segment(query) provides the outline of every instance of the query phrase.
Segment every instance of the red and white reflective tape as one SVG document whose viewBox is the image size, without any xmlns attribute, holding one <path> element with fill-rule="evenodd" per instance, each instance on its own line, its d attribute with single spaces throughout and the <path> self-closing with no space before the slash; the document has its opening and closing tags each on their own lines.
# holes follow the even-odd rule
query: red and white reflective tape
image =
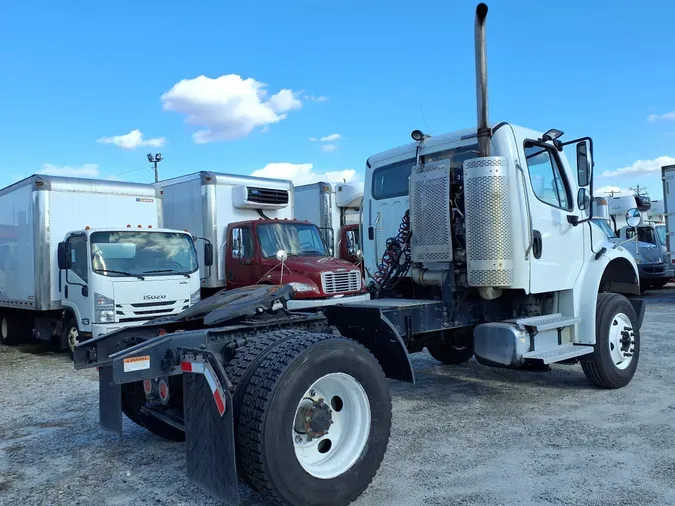
<svg viewBox="0 0 675 506">
<path fill-rule="evenodd" d="M 209 363 L 183 361 L 181 364 L 181 370 L 184 372 L 199 374 L 203 374 L 204 375 L 211 390 L 220 416 L 223 416 L 225 409 L 225 395 L 219 382 Z"/>
</svg>

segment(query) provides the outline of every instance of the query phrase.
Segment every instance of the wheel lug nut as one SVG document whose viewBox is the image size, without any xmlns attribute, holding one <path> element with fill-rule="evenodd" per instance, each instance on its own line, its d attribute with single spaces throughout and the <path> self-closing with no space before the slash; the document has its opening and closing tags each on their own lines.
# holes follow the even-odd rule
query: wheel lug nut
<svg viewBox="0 0 675 506">
<path fill-rule="evenodd" d="M 310 393 L 309 391 L 311 397 L 314 397 L 316 395 L 316 391 L 312 389 L 311 391 L 310 389 Z"/>
<path fill-rule="evenodd" d="M 302 443 L 302 437 L 300 436 L 296 436 L 295 440 L 297 444 L 298 443 Z"/>
</svg>

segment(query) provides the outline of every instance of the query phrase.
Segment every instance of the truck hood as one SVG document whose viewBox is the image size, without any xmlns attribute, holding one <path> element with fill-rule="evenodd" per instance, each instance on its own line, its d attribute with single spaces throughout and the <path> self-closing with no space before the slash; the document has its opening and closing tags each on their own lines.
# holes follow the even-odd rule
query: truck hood
<svg viewBox="0 0 675 506">
<path fill-rule="evenodd" d="M 639 253 L 640 262 L 644 263 L 661 263 L 663 255 L 662 249 L 651 243 L 639 241 L 637 244 L 637 250 Z M 624 242 L 620 239 L 614 238 L 610 242 L 618 243 L 635 257 L 636 255 L 636 245 L 635 241 Z"/>
<path fill-rule="evenodd" d="M 306 274 L 319 273 L 325 271 L 335 271 L 339 269 L 354 270 L 354 265 L 349 262 L 331 257 L 307 256 L 293 256 L 287 258 L 286 265 L 293 271 L 297 271 Z M 276 258 L 274 263 L 277 263 Z"/>
</svg>

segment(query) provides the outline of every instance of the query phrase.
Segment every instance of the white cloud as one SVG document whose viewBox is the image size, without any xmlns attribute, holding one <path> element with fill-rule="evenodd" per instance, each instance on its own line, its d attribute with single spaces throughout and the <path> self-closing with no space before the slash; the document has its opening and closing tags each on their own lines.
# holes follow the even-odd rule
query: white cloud
<svg viewBox="0 0 675 506">
<path fill-rule="evenodd" d="M 651 114 L 647 117 L 648 121 L 653 122 L 660 120 L 675 120 L 675 111 L 670 111 L 672 112 L 668 112 L 661 115 L 655 114 Z"/>
<path fill-rule="evenodd" d="M 106 137 L 102 137 L 96 140 L 98 143 L 107 144 L 112 144 L 123 149 L 130 150 L 134 150 L 141 146 L 156 147 L 160 147 L 164 146 L 166 141 L 164 137 L 154 138 L 143 140 L 143 134 L 139 129 L 135 129 L 126 134 L 122 135 Z"/>
<path fill-rule="evenodd" d="M 328 98 L 327 96 L 316 96 L 306 95 L 306 98 L 312 101 L 319 102 L 325 102 L 329 99 Z"/>
<path fill-rule="evenodd" d="M 96 178 L 100 176 L 99 164 L 84 164 L 79 167 L 74 167 L 64 166 L 60 167 L 50 163 L 44 163 L 38 173 L 42 174 L 73 177 L 92 178 Z"/>
<path fill-rule="evenodd" d="M 607 185 L 609 186 L 605 186 L 595 189 L 594 190 L 594 196 L 608 196 L 613 193 L 614 196 L 627 195 L 632 195 L 635 193 L 629 190 L 616 186 Z"/>
<path fill-rule="evenodd" d="M 339 147 L 335 144 L 326 144 L 321 146 L 322 151 L 327 152 L 332 152 L 334 151 Z"/>
<path fill-rule="evenodd" d="M 604 178 L 636 174 L 660 173 L 662 166 L 675 164 L 675 158 L 668 156 L 661 156 L 651 160 L 638 160 L 630 166 L 617 169 L 604 171 L 600 176 Z"/>
<path fill-rule="evenodd" d="M 298 93 L 288 89 L 283 89 L 269 97 L 264 83 L 259 82 L 252 78 L 244 79 L 234 73 L 213 79 L 202 75 L 193 79 L 183 79 L 161 96 L 164 110 L 182 113 L 185 117 L 185 123 L 203 128 L 192 135 L 195 143 L 204 143 L 234 139 L 246 136 L 256 128 L 263 128 L 286 118 L 289 111 L 302 108 L 302 103 Z"/>
<path fill-rule="evenodd" d="M 264 168 L 253 171 L 252 176 L 291 180 L 294 185 L 301 185 L 313 183 L 321 181 L 330 183 L 345 182 L 363 186 L 363 182 L 358 179 L 356 171 L 352 169 L 322 172 L 316 172 L 312 163 L 296 164 L 285 162 L 280 163 L 269 163 Z"/>
<path fill-rule="evenodd" d="M 334 133 L 320 138 L 314 137 L 310 137 L 310 141 L 314 142 L 318 141 L 323 142 L 333 142 L 338 140 L 342 138 L 342 134 Z"/>
</svg>

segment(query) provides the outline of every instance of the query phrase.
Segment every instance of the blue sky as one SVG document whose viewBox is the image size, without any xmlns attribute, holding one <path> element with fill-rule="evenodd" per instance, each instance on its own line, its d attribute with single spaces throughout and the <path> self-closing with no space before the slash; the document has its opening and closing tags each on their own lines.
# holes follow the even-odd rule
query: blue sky
<svg viewBox="0 0 675 506">
<path fill-rule="evenodd" d="M 328 0 L 263 1 L 253 2 L 146 0 L 107 2 L 57 2 L 26 0 L 4 4 L 0 18 L 0 112 L 0 186 L 42 170 L 151 182 L 152 176 L 145 153 L 161 151 L 165 158 L 159 169 L 163 179 L 203 169 L 248 174 L 267 167 L 265 174 L 292 178 L 301 183 L 319 176 L 362 178 L 365 160 L 371 154 L 408 142 L 410 131 L 417 128 L 436 134 L 474 126 L 473 16 L 476 3 L 462 0 L 425 2 Z M 491 121 L 504 120 L 543 130 L 553 127 L 566 131 L 566 137 L 592 135 L 596 146 L 596 187 L 646 185 L 653 198 L 661 198 L 659 166 L 675 157 L 675 40 L 672 36 L 675 3 L 620 1 L 550 3 L 492 0 L 487 23 Z M 599 177 L 623 169 L 619 176 Z M 337 133 L 337 140 L 320 140 Z"/>
</svg>

